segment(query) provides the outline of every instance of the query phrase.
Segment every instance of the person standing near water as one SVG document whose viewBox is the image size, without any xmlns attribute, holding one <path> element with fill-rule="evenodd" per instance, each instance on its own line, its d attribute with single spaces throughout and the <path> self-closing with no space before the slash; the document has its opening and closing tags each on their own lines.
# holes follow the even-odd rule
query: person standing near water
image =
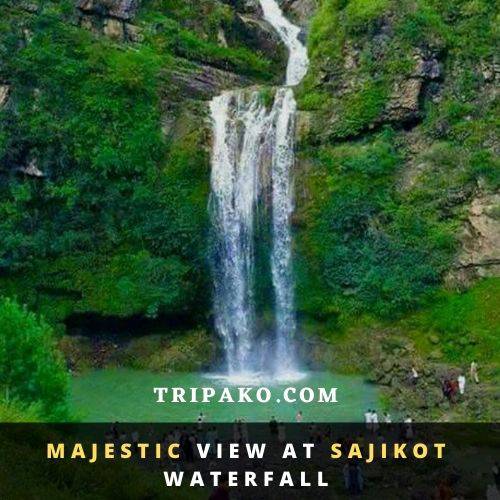
<svg viewBox="0 0 500 500">
<path fill-rule="evenodd" d="M 462 372 L 458 377 L 458 381 L 459 391 L 461 395 L 463 395 L 465 391 L 465 387 L 466 381 L 465 377 Z"/>
<path fill-rule="evenodd" d="M 372 410 L 371 414 L 372 432 L 374 433 L 378 430 L 379 426 L 379 422 L 378 415 L 376 411 L 377 410 Z"/>
<path fill-rule="evenodd" d="M 199 431 L 201 431 L 203 426 L 203 423 L 205 418 L 203 413 L 201 411 L 197 419 L 197 426 Z"/>
<path fill-rule="evenodd" d="M 278 423 L 273 415 L 271 418 L 271 420 L 269 423 L 270 434 L 273 435 L 277 435 L 278 433 Z"/>
<path fill-rule="evenodd" d="M 478 366 L 476 361 L 474 359 L 471 363 L 470 368 L 470 372 L 471 380 L 473 380 L 476 384 L 479 383 L 478 372 Z"/>
<path fill-rule="evenodd" d="M 364 414 L 364 416 L 366 427 L 369 431 L 371 429 L 372 425 L 372 412 L 369 408 Z"/>
</svg>

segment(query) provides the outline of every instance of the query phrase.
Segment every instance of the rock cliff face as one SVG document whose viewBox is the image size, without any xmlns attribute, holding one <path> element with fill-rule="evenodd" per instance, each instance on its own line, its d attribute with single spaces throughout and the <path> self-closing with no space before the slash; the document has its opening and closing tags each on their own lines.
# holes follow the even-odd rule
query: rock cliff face
<svg viewBox="0 0 500 500">
<path fill-rule="evenodd" d="M 243 40 L 247 46 L 273 57 L 277 55 L 284 61 L 286 58 L 285 50 L 276 32 L 261 16 L 259 12 L 255 13 L 238 13 L 233 22 L 224 32 L 224 40 L 234 41 Z"/>
<path fill-rule="evenodd" d="M 413 57 L 415 61 L 414 69 L 407 78 L 402 77 L 394 82 L 389 99 L 386 105 L 385 110 L 381 118 L 381 122 L 391 122 L 402 125 L 408 125 L 422 118 L 423 104 L 428 96 L 429 86 L 431 82 L 439 82 L 442 76 L 442 69 L 436 54 L 429 51 L 426 53 L 422 51 L 417 51 Z M 439 87 L 434 87 L 434 94 L 431 98 L 436 99 Z"/>
<path fill-rule="evenodd" d="M 90 14 L 101 15 L 107 17 L 111 17 L 125 21 L 132 20 L 136 15 L 139 4 L 139 0 L 77 0 L 77 8 L 86 14 Z"/>
<path fill-rule="evenodd" d="M 402 1 L 396 5 L 382 0 L 365 4 L 356 1 L 340 2 L 325 0 L 320 2 L 309 27 L 310 71 L 299 93 L 301 158 L 297 170 L 298 179 L 296 222 L 299 260 L 307 263 L 309 270 L 302 270 L 298 282 L 301 310 L 332 318 L 343 317 L 343 311 L 353 308 L 392 318 L 416 307 L 425 295 L 456 282 L 469 285 L 476 277 L 498 277 L 498 227 L 494 208 L 498 183 L 498 137 L 493 125 L 497 107 L 495 56 L 490 49 L 494 30 L 492 12 L 486 1 L 474 15 L 475 27 L 469 24 L 469 13 L 465 7 L 454 10 L 450 2 L 429 12 L 422 3 Z"/>
<path fill-rule="evenodd" d="M 500 276 L 500 196 L 497 192 L 490 194 L 484 194 L 474 198 L 469 208 L 466 221 L 460 236 L 460 240 L 462 249 L 457 259 L 456 270 L 452 276 L 462 284 L 469 285 L 472 280 L 482 277 Z"/>
<path fill-rule="evenodd" d="M 140 37 L 136 27 L 132 23 L 137 13 L 139 6 L 138 0 L 77 0 L 77 7 L 81 14 L 80 19 L 81 25 L 97 33 L 101 33 L 113 39 L 120 41 L 138 41 Z"/>
<path fill-rule="evenodd" d="M 284 12 L 289 16 L 299 23 L 301 26 L 308 27 L 311 20 L 318 6 L 318 0 L 283 0 L 281 3 Z"/>
<path fill-rule="evenodd" d="M 65 318 L 75 312 L 122 317 L 184 314 L 187 309 L 205 323 L 210 293 L 207 268 L 210 125 L 207 114 L 209 100 L 227 88 L 282 81 L 286 55 L 280 40 L 254 7 L 236 2 L 213 0 L 162 3 L 154 1 L 75 0 L 71 3 L 6 1 L 1 13 L 13 28 L 12 32 L 0 31 L 0 172 L 1 214 L 11 213 L 0 226 L 0 286 L 3 295 L 7 279 L 10 292 L 32 308 L 42 296 L 41 312 L 63 331 Z M 97 206 L 106 207 L 104 218 L 89 225 L 86 220 Z M 73 251 L 61 241 L 70 233 L 75 235 Z M 135 228 L 130 232 L 110 228 L 116 224 Z M 27 207 L 35 197 L 38 209 Z M 25 278 L 33 283 L 29 288 L 24 285 Z M 67 299 L 68 308 L 58 308 Z"/>
</svg>

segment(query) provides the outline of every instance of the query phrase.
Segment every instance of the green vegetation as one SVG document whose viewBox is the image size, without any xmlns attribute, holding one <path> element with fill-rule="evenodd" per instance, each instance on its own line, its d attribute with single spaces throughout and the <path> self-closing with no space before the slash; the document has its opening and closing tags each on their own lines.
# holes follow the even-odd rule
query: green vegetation
<svg viewBox="0 0 500 500">
<path fill-rule="evenodd" d="M 439 339 L 439 345 L 446 359 L 451 362 L 466 364 L 474 358 L 483 362 L 493 362 L 497 359 L 500 346 L 500 320 L 498 308 L 498 298 L 500 294 L 500 280 L 495 278 L 484 280 L 462 294 L 444 292 L 437 297 L 432 305 L 406 320 L 407 328 L 413 332 L 412 336 L 415 342 L 420 344 L 423 351 L 436 349 L 431 340 Z"/>
<path fill-rule="evenodd" d="M 440 290 L 459 249 L 457 239 L 469 202 L 478 191 L 489 192 L 498 188 L 500 169 L 493 153 L 498 127 L 498 104 L 492 89 L 493 53 L 496 37 L 494 8 L 491 2 L 451 0 L 437 2 L 429 0 L 395 2 L 383 0 L 372 2 L 357 0 L 323 0 L 312 23 L 309 41 L 311 69 L 299 93 L 300 107 L 314 113 L 310 135 L 301 142 L 301 156 L 311 167 L 301 174 L 300 183 L 306 186 L 307 193 L 298 203 L 298 293 L 300 310 L 313 318 L 327 320 L 333 325 L 350 325 L 355 315 L 364 314 L 380 319 L 400 318 L 423 305 Z"/>
<path fill-rule="evenodd" d="M 204 330 L 177 334 L 171 339 L 167 339 L 153 335 L 133 340 L 122 355 L 119 366 L 127 366 L 137 369 L 145 369 L 150 371 L 163 373 L 170 372 L 196 372 L 208 367 L 214 358 L 214 344 L 210 336 Z"/>
<path fill-rule="evenodd" d="M 67 377 L 65 365 L 60 354 L 55 347 L 52 328 L 43 320 L 36 318 L 34 314 L 26 311 L 13 301 L 6 299 L 0 299 L 0 404 L 1 412 L 4 416 L 15 415 L 19 413 L 19 408 L 26 410 L 25 418 L 29 420 L 39 414 L 43 414 L 49 419 L 64 419 L 66 411 L 66 405 Z"/>
<path fill-rule="evenodd" d="M 5 7 L 7 15 L 0 26 L 1 79 L 9 82 L 12 89 L 8 106 L 3 108 L 0 129 L 0 194 L 0 268 L 2 272 L 0 288 L 4 294 L 17 296 L 31 307 L 42 312 L 51 323 L 59 322 L 73 312 L 92 312 L 117 316 L 169 314 L 188 310 L 202 310 L 205 281 L 205 238 L 208 170 L 203 131 L 191 116 L 192 125 L 167 141 L 162 137 L 160 119 L 160 82 L 167 77 L 163 68 L 176 69 L 174 55 L 153 41 L 133 46 L 118 45 L 103 37 L 96 38 L 86 30 L 74 27 L 57 6 L 49 4 L 35 16 L 14 8 Z M 32 161 L 45 176 L 43 180 L 20 175 L 16 170 Z M 31 32 L 29 44 L 19 44 L 23 27 Z"/>
<path fill-rule="evenodd" d="M 323 0 L 312 22 L 309 44 L 312 66 L 301 91 L 300 100 L 303 108 L 317 110 L 324 120 L 331 120 L 330 126 L 325 128 L 321 120 L 317 128 L 318 134 L 330 139 L 341 139 L 357 135 L 383 120 L 383 113 L 395 86 L 405 78 L 415 75 L 415 55 L 419 52 L 433 51 L 443 61 L 446 76 L 455 75 L 447 82 L 445 94 L 456 102 L 472 103 L 480 91 L 481 77 L 478 73 L 478 62 L 492 61 L 496 38 L 494 5 L 487 0 L 469 1 L 459 0 L 435 1 L 427 0 L 394 2 L 387 0 L 368 1 L 364 0 Z M 493 115 L 485 110 L 484 116 Z"/>
<path fill-rule="evenodd" d="M 230 48 L 218 45 L 216 42 L 199 38 L 196 34 L 184 28 L 177 22 L 167 17 L 156 14 L 145 20 L 154 23 L 156 30 L 147 37 L 147 42 L 161 54 L 171 54 L 204 64 L 208 64 L 220 69 L 233 71 L 238 73 L 265 80 L 271 79 L 273 76 L 270 61 L 244 47 Z"/>
<path fill-rule="evenodd" d="M 392 131 L 388 130 L 365 142 L 323 148 L 316 152 L 317 160 L 314 179 L 310 179 L 311 200 L 303 217 L 308 221 L 307 230 L 299 234 L 305 262 L 317 266 L 309 269 L 304 262 L 305 277 L 303 309 L 314 316 L 341 315 L 348 318 L 360 313 L 369 312 L 380 317 L 398 316 L 420 304 L 426 293 L 440 283 L 442 273 L 447 270 L 454 250 L 453 237 L 454 223 L 447 220 L 440 220 L 439 214 L 418 197 L 400 192 L 394 182 L 394 177 L 401 168 L 403 159 L 395 145 L 396 137 Z M 315 280 L 318 285 L 311 287 L 309 280 Z"/>
</svg>

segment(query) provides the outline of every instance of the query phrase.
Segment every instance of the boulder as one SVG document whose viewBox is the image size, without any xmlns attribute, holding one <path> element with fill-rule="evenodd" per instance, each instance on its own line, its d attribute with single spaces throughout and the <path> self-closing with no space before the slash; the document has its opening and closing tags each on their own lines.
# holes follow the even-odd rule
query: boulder
<svg viewBox="0 0 500 500">
<path fill-rule="evenodd" d="M 35 14 L 38 13 L 39 9 L 39 7 L 36 3 L 28 2 L 21 2 L 20 8 L 31 14 Z"/>
<path fill-rule="evenodd" d="M 429 357 L 432 360 L 438 360 L 442 358 L 443 356 L 440 350 L 437 349 L 430 352 Z"/>
<path fill-rule="evenodd" d="M 480 71 L 481 75 L 486 83 L 492 83 L 499 79 L 500 73 L 500 65 L 495 59 L 491 61 L 484 61 L 486 60 L 481 61 L 480 66 Z"/>
<path fill-rule="evenodd" d="M 414 56 L 415 64 L 414 69 L 409 77 L 397 80 L 394 84 L 391 96 L 385 110 L 384 119 L 392 122 L 407 123 L 415 120 L 419 118 L 421 99 L 425 86 L 428 82 L 440 80 L 442 76 L 441 66 L 435 54 L 422 51 L 417 51 Z"/>
<path fill-rule="evenodd" d="M 419 109 L 419 98 L 423 83 L 422 78 L 412 78 L 400 81 L 395 84 L 392 94 L 386 109 L 385 118 L 391 121 L 404 122 L 412 119 L 417 116 Z"/>
<path fill-rule="evenodd" d="M 429 80 L 436 80 L 441 78 L 442 74 L 442 69 L 440 64 L 436 56 L 432 53 L 428 54 L 423 53 L 419 51 L 415 54 L 414 58 L 416 62 L 415 68 L 413 76 L 418 77 Z"/>
<path fill-rule="evenodd" d="M 394 365 L 394 361 L 389 359 L 385 359 L 387 360 L 383 361 L 382 366 L 383 371 L 386 373 L 390 372 L 393 369 Z"/>
<path fill-rule="evenodd" d="M 308 137 L 312 128 L 312 123 L 314 119 L 313 113 L 305 111 L 298 111 L 296 117 L 296 135 L 295 137 L 297 142 L 304 140 Z"/>
<path fill-rule="evenodd" d="M 259 0 L 229 0 L 228 2 L 240 12 L 249 13 L 257 16 L 262 17 L 262 9 Z"/>
<path fill-rule="evenodd" d="M 77 0 L 77 7 L 82 14 L 80 20 L 81 26 L 86 28 L 97 34 L 103 34 L 115 40 L 120 41 L 130 40 L 131 41 L 140 41 L 139 29 L 133 26 L 131 22 L 136 15 L 139 4 L 138 0 Z"/>
<path fill-rule="evenodd" d="M 104 24 L 103 30 L 103 34 L 115 40 L 120 41 L 124 40 L 125 34 L 125 30 L 123 22 L 121 20 L 113 18 L 107 18 Z"/>
<path fill-rule="evenodd" d="M 139 27 L 129 23 L 125 23 L 124 28 L 125 36 L 128 41 L 135 42 L 139 42 L 143 41 L 144 37 L 142 33 L 142 31 Z"/>
<path fill-rule="evenodd" d="M 225 34 L 226 43 L 233 44 L 242 42 L 250 48 L 262 52 L 273 60 L 280 60 L 285 67 L 287 58 L 287 52 L 285 47 L 274 28 L 266 21 L 260 17 L 250 14 L 237 14 L 231 27 Z"/>
<path fill-rule="evenodd" d="M 284 13 L 290 16 L 294 21 L 298 23 L 302 26 L 307 26 L 318 6 L 318 0 L 282 0 L 281 4 Z"/>
</svg>

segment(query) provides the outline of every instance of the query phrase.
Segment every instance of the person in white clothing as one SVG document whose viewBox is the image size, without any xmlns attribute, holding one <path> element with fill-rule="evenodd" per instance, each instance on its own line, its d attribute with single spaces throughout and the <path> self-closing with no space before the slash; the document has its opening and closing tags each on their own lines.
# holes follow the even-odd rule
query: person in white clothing
<svg viewBox="0 0 500 500">
<path fill-rule="evenodd" d="M 462 372 L 458 377 L 458 381 L 459 389 L 460 394 L 463 395 L 465 391 L 465 387 L 466 381 L 465 377 Z"/>
<path fill-rule="evenodd" d="M 364 414 L 365 424 L 367 429 L 371 431 L 372 425 L 371 411 L 369 408 Z"/>
<path fill-rule="evenodd" d="M 298 411 L 298 413 L 296 415 L 296 421 L 297 423 L 301 423 L 303 420 L 303 416 L 302 411 Z"/>
<path fill-rule="evenodd" d="M 414 365 L 411 369 L 411 381 L 413 385 L 416 385 L 418 381 L 419 377 L 418 371 L 417 371 L 415 366 Z"/>
<path fill-rule="evenodd" d="M 471 363 L 470 368 L 470 374 L 471 378 L 475 383 L 479 383 L 478 372 L 478 366 L 476 361 L 474 359 Z"/>
<path fill-rule="evenodd" d="M 385 412 L 384 415 L 384 422 L 388 424 L 391 423 L 392 423 L 392 419 L 390 414 L 387 412 Z"/>
<path fill-rule="evenodd" d="M 204 414 L 201 411 L 197 419 L 197 424 L 198 430 L 201 430 L 203 427 L 203 425 L 205 418 Z"/>
<path fill-rule="evenodd" d="M 374 432 L 374 433 L 378 430 L 379 426 L 379 421 L 377 412 L 374 410 L 372 410 L 371 414 L 372 432 Z"/>
</svg>

